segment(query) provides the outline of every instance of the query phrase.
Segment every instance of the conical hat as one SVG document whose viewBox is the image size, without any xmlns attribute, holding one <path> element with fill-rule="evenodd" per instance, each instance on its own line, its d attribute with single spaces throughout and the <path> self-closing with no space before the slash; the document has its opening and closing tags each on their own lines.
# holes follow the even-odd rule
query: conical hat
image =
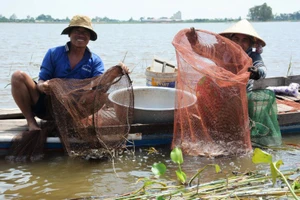
<svg viewBox="0 0 300 200">
<path fill-rule="evenodd" d="M 230 37 L 231 34 L 235 34 L 235 33 L 248 35 L 253 37 L 257 40 L 256 43 L 260 43 L 263 46 L 267 45 L 266 44 L 264 41 L 258 34 L 253 27 L 249 22 L 248 20 L 244 19 L 240 21 L 228 28 L 224 31 L 220 33 L 219 34 L 226 37 Z"/>
</svg>

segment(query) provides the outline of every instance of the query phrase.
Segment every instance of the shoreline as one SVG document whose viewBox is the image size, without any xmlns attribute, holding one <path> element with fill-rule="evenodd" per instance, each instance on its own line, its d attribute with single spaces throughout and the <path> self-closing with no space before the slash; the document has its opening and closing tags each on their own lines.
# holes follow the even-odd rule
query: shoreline
<svg viewBox="0 0 300 200">
<path fill-rule="evenodd" d="M 226 21 L 205 21 L 197 22 L 190 20 L 192 21 L 185 21 L 177 22 L 179 21 L 169 22 L 165 21 L 157 22 L 130 22 L 126 21 L 122 22 L 93 22 L 93 24 L 184 24 L 197 23 L 201 24 L 202 23 L 232 23 L 237 21 L 238 20 Z M 0 24 L 68 24 L 69 22 L 65 21 L 67 22 L 26 22 L 22 21 L 24 22 L 0 22 Z M 284 21 L 250 21 L 255 23 L 259 23 L 280 22 L 300 22 L 300 20 L 288 20 Z"/>
</svg>

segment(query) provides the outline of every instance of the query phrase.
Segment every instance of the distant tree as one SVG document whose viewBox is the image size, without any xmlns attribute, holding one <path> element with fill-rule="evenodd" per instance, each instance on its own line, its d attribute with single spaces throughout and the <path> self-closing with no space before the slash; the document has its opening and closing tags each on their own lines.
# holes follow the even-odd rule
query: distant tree
<svg viewBox="0 0 300 200">
<path fill-rule="evenodd" d="M 194 22 L 206 22 L 210 20 L 208 19 L 196 19 L 198 18 L 194 19 Z"/>
<path fill-rule="evenodd" d="M 96 16 L 96 17 L 92 19 L 92 22 L 100 22 L 102 19 L 100 17 Z M 66 18 L 66 20 L 68 19 L 70 18 Z"/>
<path fill-rule="evenodd" d="M 279 21 L 288 21 L 292 20 L 290 21 L 294 20 L 299 21 L 300 19 L 300 11 L 296 12 L 287 14 L 285 13 L 278 15 L 277 14 L 274 16 L 274 20 Z"/>
<path fill-rule="evenodd" d="M 105 16 L 102 20 L 105 22 L 108 22 L 109 20 L 109 18 Z"/>
<path fill-rule="evenodd" d="M 25 21 L 28 22 L 35 22 L 34 18 L 29 15 L 28 14 Z"/>
<path fill-rule="evenodd" d="M 295 19 L 296 20 L 300 20 L 300 11 L 294 13 Z"/>
<path fill-rule="evenodd" d="M 9 20 L 5 17 L 0 14 L 0 22 L 8 22 Z"/>
<path fill-rule="evenodd" d="M 16 21 L 17 19 L 17 18 L 16 14 L 12 14 L 9 19 L 11 21 Z"/>
<path fill-rule="evenodd" d="M 54 19 L 50 16 L 52 15 L 46 15 L 43 14 L 39 15 L 36 19 L 36 20 L 48 22 L 54 21 Z"/>
<path fill-rule="evenodd" d="M 265 3 L 263 5 L 259 6 L 255 6 L 249 9 L 248 17 L 252 20 L 257 21 L 267 21 L 273 19 L 272 8 Z"/>
</svg>

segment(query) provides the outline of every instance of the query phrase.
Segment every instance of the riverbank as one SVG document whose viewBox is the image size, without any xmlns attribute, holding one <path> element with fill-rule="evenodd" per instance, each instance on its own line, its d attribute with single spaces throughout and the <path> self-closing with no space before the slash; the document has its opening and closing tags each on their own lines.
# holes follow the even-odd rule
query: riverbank
<svg viewBox="0 0 300 200">
<path fill-rule="evenodd" d="M 198 21 L 192 20 L 172 21 L 135 21 L 137 20 L 131 21 L 111 21 L 113 22 L 105 21 L 94 21 L 91 23 L 96 24 L 185 24 L 194 23 L 198 24 L 205 23 L 233 23 L 239 21 L 239 19 L 235 19 L 233 20 L 204 20 Z M 21 24 L 67 24 L 70 22 L 68 21 L 59 21 L 61 22 L 52 21 L 46 22 L 48 21 L 41 22 L 43 21 L 26 21 L 20 20 L 22 21 L 12 21 L 8 22 L 4 21 L 0 21 L 0 23 L 4 23 Z M 264 23 L 275 22 L 273 23 L 282 22 L 300 22 L 300 20 L 284 20 L 280 21 L 251 21 L 249 22 L 260 23 Z"/>
</svg>

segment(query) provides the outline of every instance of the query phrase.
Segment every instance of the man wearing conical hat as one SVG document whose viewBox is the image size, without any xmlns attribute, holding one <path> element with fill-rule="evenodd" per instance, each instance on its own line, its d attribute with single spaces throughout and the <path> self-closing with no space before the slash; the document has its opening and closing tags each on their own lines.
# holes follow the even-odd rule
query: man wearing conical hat
<svg viewBox="0 0 300 200">
<path fill-rule="evenodd" d="M 259 36 L 251 24 L 245 19 L 238 22 L 219 34 L 228 38 L 236 43 L 241 46 L 242 49 L 252 58 L 253 66 L 249 67 L 250 77 L 250 78 L 247 85 L 247 92 L 252 91 L 254 80 L 256 80 L 261 79 L 266 77 L 266 67 L 264 63 L 260 54 L 262 53 L 262 49 L 266 44 L 263 39 Z"/>
<path fill-rule="evenodd" d="M 50 94 L 49 80 L 55 78 L 78 79 L 84 79 L 98 76 L 104 73 L 104 65 L 102 59 L 97 55 L 91 52 L 87 46 L 90 40 L 94 41 L 97 39 L 97 35 L 92 26 L 91 20 L 89 17 L 81 15 L 75 15 L 72 19 L 67 27 L 63 30 L 61 34 L 67 34 L 71 40 L 64 45 L 49 49 L 44 58 L 40 68 L 38 83 L 35 83 L 29 75 L 21 71 L 14 72 L 11 78 L 11 90 L 14 99 L 27 121 L 29 131 L 38 131 L 40 128 L 35 119 L 35 115 L 42 119 L 47 113 L 47 107 L 45 104 L 46 95 Z M 121 67 L 127 72 L 129 71 L 126 66 L 121 63 Z"/>
</svg>

